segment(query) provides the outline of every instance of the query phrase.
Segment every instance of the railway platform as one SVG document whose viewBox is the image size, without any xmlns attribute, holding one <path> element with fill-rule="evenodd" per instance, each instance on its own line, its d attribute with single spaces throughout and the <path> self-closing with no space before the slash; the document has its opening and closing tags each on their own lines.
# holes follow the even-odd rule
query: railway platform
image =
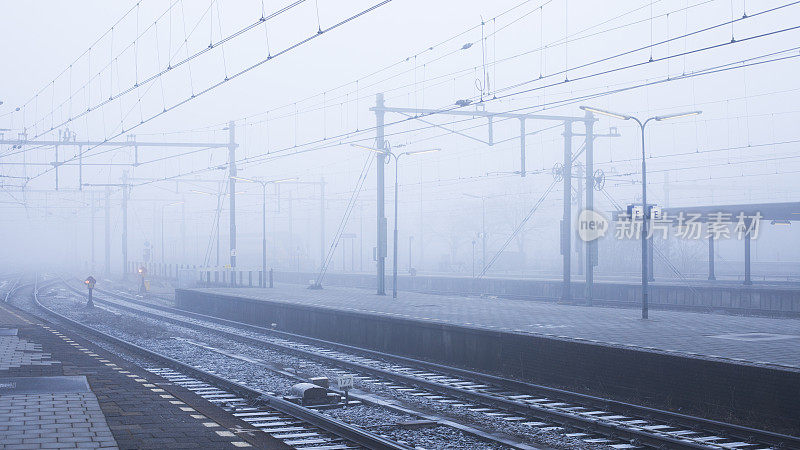
<svg viewBox="0 0 800 450">
<path fill-rule="evenodd" d="M 50 324 L 6 304 L 0 304 L 0 447 L 8 449 L 65 448 L 239 448 L 249 447 L 279 448 L 283 445 L 263 433 L 253 433 L 248 424 L 188 390 L 145 370 L 86 340 L 60 325 Z"/>
<path fill-rule="evenodd" d="M 771 318 L 699 313 L 686 311 L 650 310 L 650 319 L 642 321 L 639 309 L 595 306 L 565 305 L 552 302 L 540 302 L 489 297 L 471 297 L 448 295 L 438 295 L 401 291 L 395 300 L 390 295 L 380 296 L 364 289 L 340 287 L 325 287 L 322 291 L 308 290 L 303 285 L 279 284 L 273 289 L 209 288 L 195 290 L 199 292 L 213 293 L 287 304 L 316 307 L 433 324 L 446 324 L 494 331 L 526 334 L 689 356 L 779 367 L 789 370 L 800 370 L 800 320 L 787 318 Z"/>
<path fill-rule="evenodd" d="M 439 363 L 453 365 L 604 396 L 689 410 L 699 413 L 753 414 L 800 417 L 800 407 L 795 402 L 779 400 L 788 396 L 800 397 L 800 320 L 663 310 L 651 310 L 650 320 L 642 320 L 639 309 L 572 305 L 491 297 L 439 295 L 400 291 L 397 300 L 364 289 L 326 286 L 323 290 L 309 290 L 304 285 L 278 284 L 273 288 L 207 288 L 176 290 L 175 304 L 180 308 L 308 336 Z"/>
</svg>

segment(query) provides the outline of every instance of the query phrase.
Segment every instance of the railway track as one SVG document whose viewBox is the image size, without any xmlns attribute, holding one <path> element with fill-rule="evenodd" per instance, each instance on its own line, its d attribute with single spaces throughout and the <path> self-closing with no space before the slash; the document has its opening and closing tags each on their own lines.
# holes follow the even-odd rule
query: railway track
<svg viewBox="0 0 800 450">
<path fill-rule="evenodd" d="M 23 275 L 19 275 L 14 281 L 6 284 L 6 286 L 11 285 L 7 289 L 3 299 L 3 301 L 7 303 L 10 296 L 11 296 L 21 287 L 20 282 L 22 279 Z"/>
<path fill-rule="evenodd" d="M 562 431 L 568 436 L 596 444 L 603 444 L 616 448 L 636 448 L 640 447 L 730 449 L 800 448 L 800 438 L 571 392 L 506 379 L 470 371 L 348 346 L 149 303 L 118 293 L 100 291 L 127 304 L 104 300 L 116 307 L 203 331 L 221 333 L 225 336 L 255 345 L 265 346 L 338 367 L 339 373 L 350 373 L 362 381 L 377 383 L 400 392 L 466 409 L 510 422 L 516 422 L 546 430 Z M 146 311 L 141 308 L 148 308 L 157 312 Z"/>
<path fill-rule="evenodd" d="M 367 430 L 347 424 L 309 408 L 294 404 L 270 393 L 257 390 L 209 371 L 200 369 L 157 352 L 141 347 L 69 318 L 43 305 L 39 300 L 40 286 L 37 279 L 33 289 L 33 299 L 36 306 L 53 318 L 75 329 L 104 341 L 153 363 L 147 370 L 195 392 L 209 401 L 215 403 L 249 423 L 256 429 L 267 433 L 293 448 L 322 450 L 371 449 L 410 449 L 408 446 Z"/>
</svg>

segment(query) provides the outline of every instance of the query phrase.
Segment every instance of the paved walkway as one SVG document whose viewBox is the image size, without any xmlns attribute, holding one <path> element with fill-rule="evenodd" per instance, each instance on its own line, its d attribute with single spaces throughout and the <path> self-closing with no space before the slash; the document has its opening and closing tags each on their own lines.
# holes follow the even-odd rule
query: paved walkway
<svg viewBox="0 0 800 450">
<path fill-rule="evenodd" d="M 24 366 L 47 366 L 58 363 L 49 359 L 49 354 L 43 353 L 40 345 L 21 339 L 17 336 L 18 330 L 15 328 L 0 328 L 0 371 L 7 370 Z"/>
<path fill-rule="evenodd" d="M 246 288 L 204 288 L 197 291 L 222 293 L 265 300 L 318 306 L 372 314 L 498 330 L 553 336 L 708 357 L 779 366 L 793 370 L 800 370 L 800 319 L 749 317 L 676 311 L 650 310 L 650 320 L 641 320 L 641 310 L 636 309 L 563 305 L 540 301 L 437 295 L 399 291 L 397 300 L 390 295 L 380 296 L 363 289 L 327 286 L 322 290 L 310 290 L 301 285 L 279 284 L 274 289 Z"/>
<path fill-rule="evenodd" d="M 0 396 L 0 415 L 4 424 L 0 426 L 0 443 L 4 449 L 24 448 L 118 448 L 95 396 L 92 392 L 77 392 L 73 393 L 6 395 Z"/>
<path fill-rule="evenodd" d="M 71 336 L 71 330 L 46 324 L 27 314 L 4 304 L 0 304 L 0 330 L 17 330 L 18 342 L 8 338 L 0 342 L 11 348 L 0 349 L 0 359 L 14 358 L 15 365 L 0 363 L 0 448 L 8 449 L 65 448 L 124 448 L 128 449 L 199 448 L 231 449 L 258 446 L 269 448 L 260 436 L 252 437 L 234 433 L 239 429 L 246 429 L 248 425 L 193 393 L 122 359 L 81 338 Z M 25 342 L 24 349 L 38 356 L 28 360 L 13 357 L 21 342 Z"/>
</svg>

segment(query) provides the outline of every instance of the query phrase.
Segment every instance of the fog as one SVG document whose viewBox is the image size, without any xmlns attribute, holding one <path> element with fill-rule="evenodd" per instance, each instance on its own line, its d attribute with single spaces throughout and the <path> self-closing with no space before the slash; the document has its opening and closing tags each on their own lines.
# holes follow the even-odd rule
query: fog
<svg viewBox="0 0 800 450">
<path fill-rule="evenodd" d="M 693 110 L 703 114 L 649 122 L 646 127 L 647 201 L 664 208 L 798 202 L 798 47 L 800 6 L 774 1 L 458 1 L 418 1 L 270 2 L 107 2 L 79 1 L 4 2 L 0 23 L 4 35 L 0 79 L 0 199 L 3 270 L 59 270 L 95 273 L 123 271 L 123 247 L 127 245 L 128 269 L 143 262 L 202 267 L 234 265 L 240 270 L 261 270 L 262 194 L 266 200 L 266 262 L 274 271 L 318 274 L 326 261 L 328 272 L 376 273 L 378 240 L 377 149 L 391 150 L 385 168 L 386 274 L 392 275 L 395 169 L 398 177 L 397 272 L 468 276 L 561 278 L 563 270 L 560 224 L 564 214 L 564 120 L 525 118 L 525 168 L 521 170 L 520 119 L 455 112 L 508 113 L 573 118 L 570 238 L 572 276 L 582 279 L 584 244 L 575 221 L 585 206 L 585 106 L 646 119 Z M 641 133 L 636 121 L 594 113 L 594 209 L 611 222 L 615 212 L 642 201 Z M 795 280 L 800 272 L 796 224 L 764 219 L 750 245 L 754 280 Z M 709 244 L 704 234 L 696 239 L 675 237 L 673 226 L 668 239 L 654 238 L 656 279 L 706 279 Z M 640 268 L 640 241 L 618 238 L 612 229 L 598 240 L 597 279 L 637 279 Z M 734 232 L 716 241 L 717 278 L 742 278 L 745 246 Z M 376 139 L 376 95 L 382 94 L 387 107 L 442 111 L 437 114 L 385 112 L 385 146 Z M 231 187 L 235 197 L 235 246 L 231 244 Z M 127 243 L 123 242 L 123 203 L 127 202 Z M 230 166 L 229 142 L 235 142 L 235 173 Z M 42 143 L 68 140 L 86 145 Z"/>
</svg>

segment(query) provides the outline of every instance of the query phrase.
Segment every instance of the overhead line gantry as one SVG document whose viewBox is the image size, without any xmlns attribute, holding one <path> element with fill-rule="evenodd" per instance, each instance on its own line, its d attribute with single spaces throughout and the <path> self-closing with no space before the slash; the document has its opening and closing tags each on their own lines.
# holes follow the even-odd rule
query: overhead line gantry
<svg viewBox="0 0 800 450">
<path fill-rule="evenodd" d="M 495 118 L 519 120 L 520 169 L 518 173 L 522 177 L 526 177 L 526 120 L 537 120 L 562 122 L 564 129 L 564 160 L 561 172 L 563 183 L 563 218 L 560 225 L 561 251 L 563 258 L 563 277 L 562 300 L 572 301 L 571 286 L 571 232 L 572 213 L 571 209 L 573 152 L 572 147 L 572 138 L 578 136 L 585 136 L 586 168 L 585 172 L 586 192 L 586 209 L 593 209 L 594 205 L 592 191 L 595 187 L 595 177 L 593 165 L 593 143 L 597 136 L 594 132 L 594 124 L 597 120 L 592 113 L 587 110 L 583 116 L 574 116 L 487 111 L 482 103 L 475 103 L 475 110 L 455 109 L 434 109 L 385 106 L 383 93 L 377 93 L 375 106 L 369 109 L 376 114 L 376 148 L 385 152 L 377 153 L 377 237 L 377 295 L 385 295 L 385 259 L 387 255 L 387 223 L 385 215 L 384 184 L 384 165 L 386 156 L 385 125 L 384 117 L 386 113 L 397 113 L 419 121 L 434 116 L 464 116 L 485 118 L 488 122 L 488 138 L 487 145 L 494 146 L 493 127 Z M 597 263 L 597 242 L 586 242 L 586 287 L 585 296 L 588 303 L 592 301 L 593 270 Z M 575 122 L 584 124 L 585 130 L 583 134 L 574 133 L 573 126 Z M 476 139 L 454 131 L 454 134 Z M 485 274 L 488 267 L 484 267 L 481 276 Z M 456 103 L 461 109 L 469 103 L 462 105 Z"/>
</svg>

